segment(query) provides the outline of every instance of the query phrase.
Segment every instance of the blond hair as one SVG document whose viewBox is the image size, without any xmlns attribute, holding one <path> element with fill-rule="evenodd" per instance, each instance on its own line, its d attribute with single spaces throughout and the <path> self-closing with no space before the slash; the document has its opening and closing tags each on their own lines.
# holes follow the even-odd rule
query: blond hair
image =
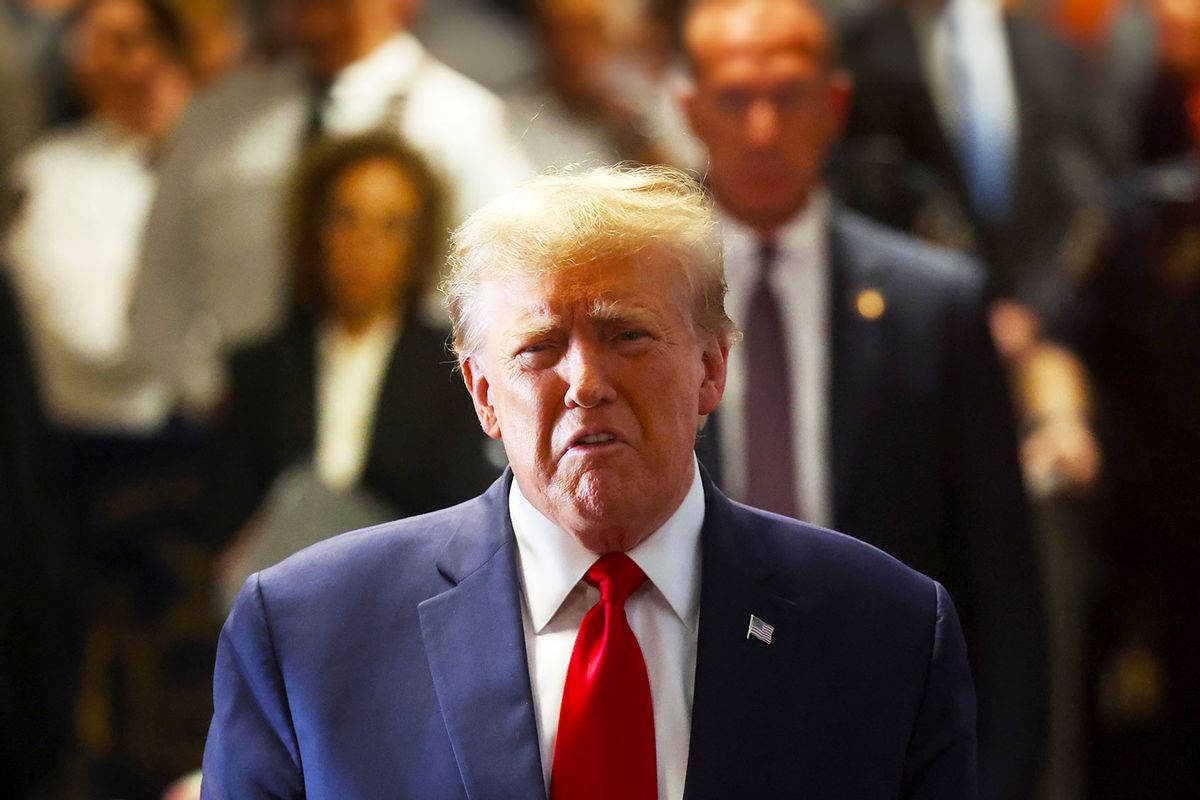
<svg viewBox="0 0 1200 800">
<path fill-rule="evenodd" d="M 652 248 L 656 254 L 675 259 L 682 269 L 691 296 L 693 323 L 728 342 L 738 334 L 723 305 L 726 290 L 721 243 L 711 201 L 702 188 L 684 172 L 666 167 L 620 166 L 544 174 L 527 182 L 472 214 L 452 235 L 448 277 L 442 284 L 453 328 L 454 348 L 461 362 L 477 351 L 483 341 L 485 321 L 477 309 L 479 289 L 485 281 L 544 275 L 603 260 L 628 258 Z"/>
</svg>

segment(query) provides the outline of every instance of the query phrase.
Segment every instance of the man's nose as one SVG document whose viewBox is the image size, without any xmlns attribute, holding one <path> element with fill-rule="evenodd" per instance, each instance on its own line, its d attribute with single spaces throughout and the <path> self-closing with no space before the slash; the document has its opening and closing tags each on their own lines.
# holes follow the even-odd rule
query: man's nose
<svg viewBox="0 0 1200 800">
<path fill-rule="evenodd" d="M 570 348 L 564 361 L 568 386 L 565 401 L 568 407 L 592 408 L 615 398 L 615 392 L 607 371 L 602 354 L 596 346 L 576 342 Z"/>
<path fill-rule="evenodd" d="M 746 126 L 746 132 L 749 142 L 756 147 L 767 147 L 772 146 L 777 142 L 779 134 L 779 111 L 775 103 L 767 98 L 757 98 L 750 105 L 747 111 Z"/>
</svg>

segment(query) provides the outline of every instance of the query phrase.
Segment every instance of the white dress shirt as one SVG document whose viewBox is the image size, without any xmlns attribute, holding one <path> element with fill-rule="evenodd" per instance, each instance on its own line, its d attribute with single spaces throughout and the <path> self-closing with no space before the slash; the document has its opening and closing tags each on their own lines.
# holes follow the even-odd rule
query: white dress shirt
<svg viewBox="0 0 1200 800">
<path fill-rule="evenodd" d="M 627 554 L 647 574 L 648 581 L 625 602 L 626 615 L 645 657 L 653 707 L 659 800 L 681 800 L 683 793 L 690 739 L 699 611 L 700 565 L 700 532 L 706 508 L 698 468 L 687 496 L 665 524 Z M 518 545 L 524 631 L 545 782 L 548 788 L 565 678 L 578 630 L 586 613 L 600 600 L 599 591 L 582 580 L 586 572 L 598 557 L 531 506 L 514 478 L 509 495 L 509 509 Z"/>
<path fill-rule="evenodd" d="M 831 324 L 828 236 L 830 207 L 828 192 L 823 189 L 814 192 L 803 210 L 776 232 L 777 256 L 769 281 L 783 312 L 793 403 L 792 423 L 797 505 L 805 521 L 824 526 L 832 525 L 829 409 Z M 725 394 L 721 403 L 719 432 L 724 488 L 735 499 L 746 498 L 747 466 L 745 422 L 745 384 L 748 376 L 741 350 L 742 344 L 731 350 Z M 734 323 L 743 324 L 760 270 L 760 238 L 758 233 L 720 212 L 728 288 L 727 307 Z"/>
<path fill-rule="evenodd" d="M 432 57 L 411 34 L 401 32 L 359 61 L 343 69 L 332 84 L 321 116 L 323 133 L 336 136 L 357 133 L 381 124 L 394 129 L 426 157 L 447 183 L 454 222 L 458 222 L 529 175 L 532 169 L 508 134 L 506 111 L 499 98 Z"/>
<path fill-rule="evenodd" d="M 995 134 L 997 141 L 1010 143 L 1002 158 L 1013 159 L 1011 149 L 1019 134 L 1019 109 L 1001 0 L 948 0 L 944 7 L 910 4 L 909 16 L 917 42 L 923 73 L 943 131 L 950 142 L 960 141 L 965 133 L 967 111 L 962 105 L 961 66 L 955 62 L 957 58 L 970 58 L 976 65 L 975 70 L 988 81 L 980 92 L 988 100 L 991 124 L 1002 127 Z M 968 44 L 961 53 L 956 53 L 956 38 Z M 957 37 L 951 30 L 957 24 L 961 29 Z"/>
<path fill-rule="evenodd" d="M 370 445 L 381 388 L 400 328 L 395 317 L 378 321 L 358 336 L 351 336 L 338 324 L 326 324 L 319 329 L 317 348 L 317 414 L 314 459 L 317 474 L 328 487 L 340 491 L 351 489 L 359 483 Z"/>
<path fill-rule="evenodd" d="M 50 415 L 59 424 L 73 429 L 107 433 L 150 434 L 158 430 L 170 415 L 172 404 L 166 379 L 128 363 L 128 306 L 140 242 L 157 180 L 148 165 L 147 142 L 110 124 L 92 121 L 66 130 L 38 142 L 14 167 L 13 179 L 27 194 L 6 242 L 7 255 L 28 321 L 43 395 Z"/>
</svg>

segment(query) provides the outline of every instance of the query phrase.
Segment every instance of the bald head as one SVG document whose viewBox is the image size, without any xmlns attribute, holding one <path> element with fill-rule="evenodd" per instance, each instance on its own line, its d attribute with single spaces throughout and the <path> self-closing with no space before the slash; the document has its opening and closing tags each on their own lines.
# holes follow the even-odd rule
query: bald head
<svg viewBox="0 0 1200 800">
<path fill-rule="evenodd" d="M 831 31 L 819 11 L 803 0 L 702 0 L 692 5 L 685 19 L 684 43 L 693 68 L 693 87 L 683 102 L 693 130 L 710 151 L 709 183 L 723 210 L 750 226 L 768 234 L 802 209 L 815 186 L 819 184 L 828 148 L 842 129 L 850 94 L 848 80 L 835 69 Z"/>
<path fill-rule="evenodd" d="M 796 50 L 807 53 L 814 63 L 830 71 L 835 63 L 835 47 L 828 23 L 817 8 L 804 0 L 697 0 L 688 6 L 683 23 L 683 37 L 686 51 L 694 70 L 703 69 L 704 59 L 724 49 L 753 48 L 767 46 Z"/>
</svg>

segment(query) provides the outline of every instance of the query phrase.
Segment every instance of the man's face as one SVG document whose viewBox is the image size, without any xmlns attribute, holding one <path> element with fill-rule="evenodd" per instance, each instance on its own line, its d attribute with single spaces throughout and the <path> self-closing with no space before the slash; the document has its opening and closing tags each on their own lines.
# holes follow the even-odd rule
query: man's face
<svg viewBox="0 0 1200 800">
<path fill-rule="evenodd" d="M 299 49 L 312 72 L 321 77 L 332 78 L 343 68 L 363 57 L 394 33 L 400 26 L 407 9 L 414 4 L 414 0 L 275 0 L 283 4 L 283 23 L 287 40 Z"/>
<path fill-rule="evenodd" d="M 123 121 L 135 118 L 146 104 L 156 76 L 168 59 L 165 47 L 156 32 L 146 7 L 135 0 L 106 0 L 92 8 L 79 27 L 78 34 L 73 40 L 77 54 L 75 70 L 84 93 L 96 113 Z"/>
<path fill-rule="evenodd" d="M 521 490 L 539 511 L 576 536 L 590 550 L 598 553 L 628 550 L 658 528 L 682 501 L 693 478 L 693 449 L 699 416 L 713 412 L 723 392 L 728 346 L 693 323 L 690 300 L 680 266 L 659 254 L 647 251 L 633 258 L 599 261 L 568 268 L 554 275 L 487 282 L 482 288 L 478 312 L 486 322 L 486 338 L 462 368 L 485 432 L 502 441 Z"/>
<path fill-rule="evenodd" d="M 694 65 L 695 87 L 683 100 L 693 131 L 706 144 L 710 157 L 709 183 L 724 209 L 750 226 L 770 231 L 802 209 L 813 187 L 819 183 L 827 150 L 842 129 L 850 93 L 848 80 L 829 69 L 827 35 L 819 15 L 799 2 L 721 7 L 698 12 L 686 30 L 687 46 Z"/>
</svg>

